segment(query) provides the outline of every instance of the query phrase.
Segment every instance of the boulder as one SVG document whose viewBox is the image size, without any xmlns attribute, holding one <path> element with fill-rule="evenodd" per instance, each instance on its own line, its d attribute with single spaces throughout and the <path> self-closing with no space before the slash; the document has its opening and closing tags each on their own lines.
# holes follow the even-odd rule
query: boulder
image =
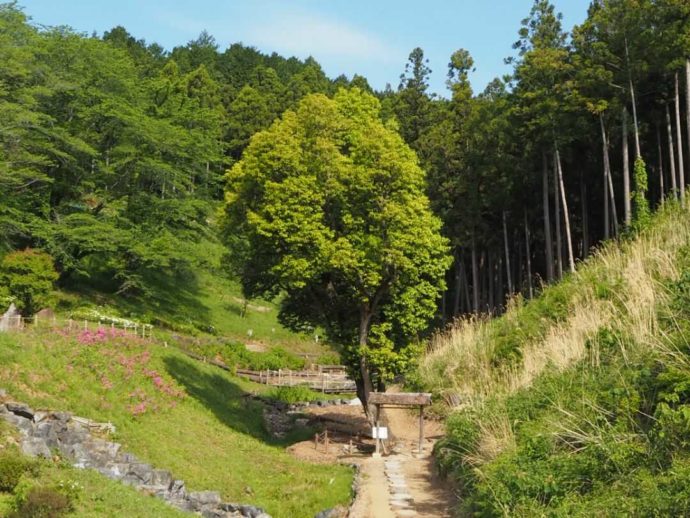
<svg viewBox="0 0 690 518">
<path fill-rule="evenodd" d="M 96 469 L 105 476 L 111 479 L 118 480 L 124 478 L 129 470 L 129 464 L 118 463 L 116 462 L 112 462 Z"/>
<path fill-rule="evenodd" d="M 29 419 L 34 419 L 34 411 L 27 405 L 22 403 L 12 402 L 6 402 L 5 405 L 8 411 L 16 415 Z"/>
<path fill-rule="evenodd" d="M 183 499 L 186 497 L 186 491 L 185 482 L 182 480 L 173 480 L 169 486 L 168 490 L 170 495 L 172 498 Z"/>
<path fill-rule="evenodd" d="M 187 500 L 194 504 L 199 508 L 210 505 L 217 506 L 221 503 L 221 498 L 219 493 L 215 491 L 201 491 L 197 492 L 192 492 L 187 495 Z"/>
<path fill-rule="evenodd" d="M 150 485 L 153 475 L 153 469 L 149 464 L 141 463 L 131 463 L 126 475 L 121 481 L 133 485 Z"/>
<path fill-rule="evenodd" d="M 28 437 L 22 441 L 22 449 L 21 447 L 23 453 L 32 457 L 43 457 L 49 459 L 53 456 L 49 448 L 46 444 L 44 440 L 36 437 Z"/>
<path fill-rule="evenodd" d="M 152 472 L 151 481 L 151 485 L 155 486 L 159 486 L 169 488 L 173 481 L 171 472 L 166 470 L 160 469 L 154 469 Z"/>
<path fill-rule="evenodd" d="M 35 425 L 33 431 L 33 436 L 44 440 L 49 447 L 54 448 L 58 448 L 58 435 L 55 427 L 52 422 L 46 421 L 42 421 Z"/>
<path fill-rule="evenodd" d="M 30 419 L 13 414 L 8 412 L 7 414 L 2 414 L 2 418 L 19 429 L 20 433 L 24 436 L 29 436 L 33 429 L 33 425 Z"/>
</svg>

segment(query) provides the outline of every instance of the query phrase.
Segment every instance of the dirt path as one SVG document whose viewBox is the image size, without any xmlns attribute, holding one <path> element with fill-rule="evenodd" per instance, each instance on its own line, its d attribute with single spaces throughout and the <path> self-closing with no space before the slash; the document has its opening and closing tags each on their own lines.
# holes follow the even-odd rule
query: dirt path
<svg viewBox="0 0 690 518">
<path fill-rule="evenodd" d="M 441 424 L 431 421 L 425 421 L 424 455 L 417 455 L 419 425 L 418 414 L 402 409 L 386 409 L 386 422 L 393 437 L 388 444 L 388 454 L 380 458 L 372 458 L 373 442 L 369 439 L 360 438 L 367 434 L 368 426 L 361 407 L 339 406 L 310 409 L 309 413 L 320 420 L 329 429 L 329 447 L 327 452 L 322 444 L 315 448 L 314 442 L 309 441 L 291 446 L 290 451 L 297 456 L 313 462 L 341 462 L 358 464 L 360 471 L 360 480 L 358 494 L 350 513 L 350 518 L 395 518 L 399 517 L 446 518 L 451 516 L 454 505 L 453 493 L 444 482 L 436 476 L 431 453 L 434 443 L 442 434 Z"/>
</svg>

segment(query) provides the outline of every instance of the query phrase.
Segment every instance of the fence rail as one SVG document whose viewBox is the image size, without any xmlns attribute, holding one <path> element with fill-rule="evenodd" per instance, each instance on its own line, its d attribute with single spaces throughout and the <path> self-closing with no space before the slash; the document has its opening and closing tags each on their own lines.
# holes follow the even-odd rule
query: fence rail
<svg viewBox="0 0 690 518">
<path fill-rule="evenodd" d="M 355 382 L 344 374 L 338 374 L 326 372 L 302 371 L 296 371 L 288 369 L 254 371 L 246 369 L 236 369 L 236 375 L 255 382 L 273 386 L 285 387 L 294 386 L 305 386 L 314 390 L 326 393 L 339 393 L 354 392 L 356 388 Z"/>
<path fill-rule="evenodd" d="M 95 321 L 86 319 L 58 318 L 56 316 L 42 317 L 36 315 L 32 317 L 12 316 L 0 317 L 0 332 L 5 331 L 21 331 L 31 328 L 62 328 L 75 331 L 86 331 L 102 329 L 121 329 L 126 332 L 143 338 L 152 337 L 153 326 L 148 324 L 121 322 L 117 322 Z"/>
</svg>

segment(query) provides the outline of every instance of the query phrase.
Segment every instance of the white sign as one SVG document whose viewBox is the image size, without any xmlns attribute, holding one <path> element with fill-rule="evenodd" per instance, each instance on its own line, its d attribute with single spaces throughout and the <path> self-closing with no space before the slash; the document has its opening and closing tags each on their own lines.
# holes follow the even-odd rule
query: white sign
<svg viewBox="0 0 690 518">
<path fill-rule="evenodd" d="M 387 427 L 372 427 L 372 438 L 377 439 L 388 439 L 388 431 Z"/>
</svg>

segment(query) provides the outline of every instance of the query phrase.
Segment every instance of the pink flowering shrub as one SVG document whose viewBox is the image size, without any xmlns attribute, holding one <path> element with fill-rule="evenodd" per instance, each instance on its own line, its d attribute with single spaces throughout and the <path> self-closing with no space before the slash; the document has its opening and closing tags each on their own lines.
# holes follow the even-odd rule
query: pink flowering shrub
<svg viewBox="0 0 690 518">
<path fill-rule="evenodd" d="M 162 412 L 173 408 L 186 396 L 185 392 L 165 370 L 161 361 L 162 349 L 156 344 L 118 329 L 106 327 L 89 330 L 57 328 L 35 330 L 37 341 L 55 352 L 54 357 L 62 363 L 66 390 L 81 391 L 84 398 L 93 398 L 104 413 L 102 417 L 114 420 L 128 416 L 136 418 L 155 412 Z"/>
</svg>

